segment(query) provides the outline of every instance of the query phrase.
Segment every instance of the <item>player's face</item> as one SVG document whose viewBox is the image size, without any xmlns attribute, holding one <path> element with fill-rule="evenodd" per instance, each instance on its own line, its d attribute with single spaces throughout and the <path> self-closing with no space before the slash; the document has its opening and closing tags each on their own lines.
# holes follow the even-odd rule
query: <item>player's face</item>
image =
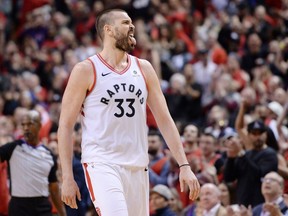
<svg viewBox="0 0 288 216">
<path fill-rule="evenodd" d="M 136 44 L 136 40 L 134 36 L 134 30 L 135 28 L 130 18 L 126 13 L 122 12 L 121 12 L 117 15 L 117 19 L 115 22 L 114 30 L 115 47 L 121 50 L 126 52 L 130 52 L 135 48 Z"/>
</svg>

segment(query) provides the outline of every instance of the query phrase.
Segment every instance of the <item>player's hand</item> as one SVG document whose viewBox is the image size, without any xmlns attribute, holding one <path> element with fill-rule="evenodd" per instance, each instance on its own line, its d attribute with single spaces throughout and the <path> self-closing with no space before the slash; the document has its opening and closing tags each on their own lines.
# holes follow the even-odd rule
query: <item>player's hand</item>
<svg viewBox="0 0 288 216">
<path fill-rule="evenodd" d="M 199 195 L 200 191 L 200 185 L 197 178 L 196 177 L 189 166 L 184 166 L 180 168 L 180 175 L 179 173 L 180 188 L 182 193 L 184 190 L 185 184 L 187 184 L 189 188 L 189 198 L 192 200 L 196 200 Z"/>
<path fill-rule="evenodd" d="M 74 180 L 75 179 L 69 179 L 67 180 L 63 180 L 61 191 L 61 198 L 64 203 L 72 208 L 77 209 L 78 207 L 76 201 L 76 196 L 79 201 L 81 201 L 81 196 L 78 185 L 77 184 Z"/>
</svg>

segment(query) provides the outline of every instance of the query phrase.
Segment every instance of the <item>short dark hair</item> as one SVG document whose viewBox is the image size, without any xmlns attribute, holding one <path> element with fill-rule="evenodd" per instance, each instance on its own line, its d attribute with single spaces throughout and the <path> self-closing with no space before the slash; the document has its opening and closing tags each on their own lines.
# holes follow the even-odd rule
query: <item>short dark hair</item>
<svg viewBox="0 0 288 216">
<path fill-rule="evenodd" d="M 215 143 L 217 141 L 217 137 L 215 137 L 215 136 L 212 132 L 208 131 L 206 131 L 204 130 L 201 134 L 200 132 L 200 137 L 203 136 L 205 136 L 212 137 Z"/>
<path fill-rule="evenodd" d="M 159 130 L 155 128 L 149 128 L 148 135 L 149 136 L 158 136 L 161 140 L 162 138 L 162 136 Z"/>
<path fill-rule="evenodd" d="M 104 36 L 103 29 L 106 24 L 111 22 L 111 16 L 108 15 L 111 14 L 109 13 L 117 11 L 122 12 L 128 13 L 127 12 L 121 9 L 117 8 L 112 8 L 101 11 L 97 16 L 96 21 L 96 29 L 97 33 L 101 40 L 103 40 Z"/>
</svg>

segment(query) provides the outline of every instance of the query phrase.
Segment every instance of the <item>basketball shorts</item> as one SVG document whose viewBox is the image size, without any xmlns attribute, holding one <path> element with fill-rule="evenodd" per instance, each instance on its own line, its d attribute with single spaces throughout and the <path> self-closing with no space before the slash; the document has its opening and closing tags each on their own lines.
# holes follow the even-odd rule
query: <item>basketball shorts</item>
<svg viewBox="0 0 288 216">
<path fill-rule="evenodd" d="M 91 199 L 99 216 L 149 216 L 149 184 L 148 171 L 143 168 L 140 169 L 123 167 L 118 165 L 105 164 L 101 163 L 85 163 L 84 165 L 86 183 L 90 193 Z"/>
</svg>

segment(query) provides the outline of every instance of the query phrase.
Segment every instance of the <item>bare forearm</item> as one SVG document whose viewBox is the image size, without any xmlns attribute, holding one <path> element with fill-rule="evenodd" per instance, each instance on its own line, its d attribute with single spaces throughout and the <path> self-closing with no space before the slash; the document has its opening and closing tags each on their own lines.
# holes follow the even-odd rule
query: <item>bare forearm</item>
<svg viewBox="0 0 288 216">
<path fill-rule="evenodd" d="M 59 155 L 62 171 L 62 179 L 74 177 L 73 176 L 72 164 L 73 150 L 73 145 L 72 136 L 73 130 L 63 126 L 60 126 L 58 130 L 58 145 Z"/>
<path fill-rule="evenodd" d="M 180 139 L 179 133 L 171 117 L 167 117 L 167 118 L 159 120 L 160 119 L 156 119 L 157 123 L 162 134 L 174 158 L 175 158 L 179 165 L 183 164 L 188 163 L 187 160 L 183 147 L 182 143 Z"/>
<path fill-rule="evenodd" d="M 241 104 L 240 107 L 235 123 L 235 127 L 238 132 L 243 129 L 244 125 L 244 120 L 245 108 L 243 104 Z"/>
</svg>

